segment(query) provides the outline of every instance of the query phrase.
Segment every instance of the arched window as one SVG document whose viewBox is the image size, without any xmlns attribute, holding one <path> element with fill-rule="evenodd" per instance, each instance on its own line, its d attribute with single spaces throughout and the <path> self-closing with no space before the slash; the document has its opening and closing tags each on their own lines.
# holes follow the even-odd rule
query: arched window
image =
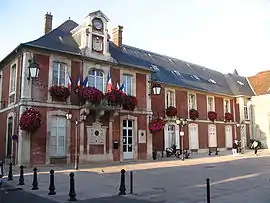
<svg viewBox="0 0 270 203">
<path fill-rule="evenodd" d="M 89 86 L 95 87 L 100 90 L 104 92 L 104 74 L 101 70 L 95 69 L 91 69 L 88 73 L 88 78 Z"/>
</svg>

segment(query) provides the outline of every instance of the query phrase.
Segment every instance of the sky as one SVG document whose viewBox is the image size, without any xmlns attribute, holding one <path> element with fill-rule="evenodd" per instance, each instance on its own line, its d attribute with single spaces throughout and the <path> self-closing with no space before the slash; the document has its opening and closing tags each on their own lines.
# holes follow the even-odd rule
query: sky
<svg viewBox="0 0 270 203">
<path fill-rule="evenodd" d="M 0 61 L 21 43 L 33 40 L 38 38 L 44 34 L 44 16 L 46 12 L 51 12 L 53 16 L 53 28 L 57 27 L 70 17 L 73 20 L 79 24 L 83 22 L 85 16 L 89 13 L 100 9 L 110 20 L 108 25 L 109 31 L 118 25 L 123 25 L 123 43 L 129 45 L 204 66 L 225 73 L 232 72 L 235 68 L 241 76 L 250 76 L 270 68 L 270 59 L 268 55 L 270 47 L 270 0 L 150 0 L 37 0 L 0 0 L 0 25 L 1 29 L 0 38 Z"/>
</svg>

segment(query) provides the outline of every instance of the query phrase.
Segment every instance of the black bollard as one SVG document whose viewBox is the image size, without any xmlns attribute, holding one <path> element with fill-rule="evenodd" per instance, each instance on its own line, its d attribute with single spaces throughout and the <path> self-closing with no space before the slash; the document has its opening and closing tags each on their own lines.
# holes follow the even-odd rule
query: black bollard
<svg viewBox="0 0 270 203">
<path fill-rule="evenodd" d="M 55 195 L 56 194 L 55 190 L 54 177 L 54 171 L 52 168 L 50 171 L 50 182 L 49 191 L 48 195 Z"/>
<path fill-rule="evenodd" d="M 0 164 L 0 177 L 3 177 L 4 176 L 4 172 L 3 168 L 4 166 L 3 165 L 3 161 L 1 161 Z"/>
<path fill-rule="evenodd" d="M 126 195 L 126 191 L 125 180 L 125 171 L 123 168 L 121 171 L 121 180 L 119 190 L 119 195 Z"/>
<path fill-rule="evenodd" d="M 131 171 L 130 174 L 130 194 L 133 194 L 133 171 Z"/>
<path fill-rule="evenodd" d="M 37 169 L 36 166 L 33 170 L 33 177 L 32 190 L 38 190 L 39 189 L 38 186 L 37 173 Z"/>
<path fill-rule="evenodd" d="M 13 180 L 12 166 L 12 163 L 10 163 L 9 166 L 8 181 Z"/>
<path fill-rule="evenodd" d="M 24 181 L 24 169 L 23 171 L 24 167 L 22 164 L 20 167 L 20 171 L 19 184 L 17 185 L 24 185 L 25 184 Z"/>
<path fill-rule="evenodd" d="M 207 203 L 210 203 L 210 180 L 208 177 L 206 180 L 207 194 Z"/>
<path fill-rule="evenodd" d="M 76 197 L 75 186 L 75 182 L 74 177 L 75 175 L 72 171 L 69 176 L 70 176 L 70 185 L 69 198 L 70 196 L 69 201 L 77 201 Z"/>
</svg>

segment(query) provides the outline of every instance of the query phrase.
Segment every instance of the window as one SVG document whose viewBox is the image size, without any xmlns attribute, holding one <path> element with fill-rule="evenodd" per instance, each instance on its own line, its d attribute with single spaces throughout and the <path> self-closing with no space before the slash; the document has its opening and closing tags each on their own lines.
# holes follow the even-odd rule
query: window
<svg viewBox="0 0 270 203">
<path fill-rule="evenodd" d="M 225 99 L 224 102 L 224 112 L 227 113 L 227 112 L 230 113 L 231 112 L 230 105 L 230 100 L 229 99 Z"/>
<path fill-rule="evenodd" d="M 9 117 L 8 120 L 7 132 L 6 143 L 6 156 L 10 157 L 12 154 L 12 143 L 13 127 L 13 117 Z"/>
<path fill-rule="evenodd" d="M 166 108 L 168 108 L 170 106 L 174 106 L 175 108 L 175 95 L 174 91 L 171 91 L 167 90 L 166 93 Z"/>
<path fill-rule="evenodd" d="M 51 135 L 50 144 L 51 148 L 50 153 L 51 151 L 51 156 L 66 156 L 66 118 L 64 117 L 56 116 L 52 116 L 51 121 Z"/>
<path fill-rule="evenodd" d="M 189 109 L 196 109 L 197 108 L 196 101 L 196 95 L 194 94 L 189 94 L 189 99 L 188 97 L 189 101 L 188 99 Z"/>
<path fill-rule="evenodd" d="M 213 84 L 216 84 L 216 81 L 212 79 L 209 79 L 208 81 Z"/>
<path fill-rule="evenodd" d="M 249 120 L 250 119 L 249 114 L 249 108 L 247 100 L 245 100 L 244 103 L 244 116 L 245 120 Z"/>
<path fill-rule="evenodd" d="M 133 95 L 133 86 L 132 88 L 133 77 L 130 75 L 123 75 L 123 79 L 125 84 L 124 89 L 125 93 L 128 95 Z"/>
<path fill-rule="evenodd" d="M 215 111 L 215 104 L 214 97 L 212 97 L 208 96 L 207 99 L 207 110 L 210 111 Z"/>
<path fill-rule="evenodd" d="M 172 147 L 172 145 L 176 145 L 176 143 L 177 145 L 176 140 L 175 125 L 168 125 L 168 147 Z M 179 146 L 176 147 L 179 148 Z"/>
<path fill-rule="evenodd" d="M 16 85 L 16 64 L 15 64 L 11 67 L 10 78 L 10 93 L 15 93 Z"/>
<path fill-rule="evenodd" d="M 53 72 L 52 83 L 53 85 L 66 86 L 66 79 L 67 73 L 66 75 L 67 69 L 67 68 L 66 64 L 59 62 L 53 62 Z"/>
<path fill-rule="evenodd" d="M 88 74 L 88 80 L 89 86 L 94 87 L 98 89 L 103 92 L 104 92 L 104 74 L 101 70 L 95 69 L 91 69 Z"/>
</svg>

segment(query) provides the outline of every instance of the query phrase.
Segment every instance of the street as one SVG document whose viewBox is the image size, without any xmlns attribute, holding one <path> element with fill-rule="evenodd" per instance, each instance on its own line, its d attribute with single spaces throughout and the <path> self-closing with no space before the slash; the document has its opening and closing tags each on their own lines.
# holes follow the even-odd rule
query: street
<svg viewBox="0 0 270 203">
<path fill-rule="evenodd" d="M 85 169 L 75 172 L 75 189 L 79 202 L 125 202 L 127 201 L 132 202 L 145 203 L 150 201 L 171 203 L 173 202 L 202 203 L 206 202 L 206 179 L 209 178 L 211 185 L 211 202 L 226 203 L 240 202 L 251 203 L 266 203 L 270 202 L 270 164 L 269 155 L 254 156 L 250 154 L 234 158 L 230 155 L 226 156 L 218 156 L 208 157 L 204 159 L 193 159 L 182 161 L 177 159 L 173 161 L 148 163 L 144 164 L 135 164 L 127 166 L 118 166 L 89 169 Z M 32 191 L 32 174 L 25 175 L 25 185 L 20 187 L 24 190 L 7 192 L 7 195 L 2 189 L 0 203 L 9 203 L 18 202 L 18 196 L 20 201 L 24 198 L 32 199 L 28 202 L 36 202 L 38 198 L 47 198 L 38 200 L 40 202 L 65 202 L 68 200 L 69 186 L 69 175 L 70 171 L 58 171 L 55 175 L 56 196 L 48 196 L 49 180 L 49 174 L 40 173 L 38 176 L 39 190 Z M 134 181 L 133 194 L 128 194 L 123 197 L 118 196 L 120 180 L 120 172 L 121 168 L 126 168 L 126 188 L 128 193 L 130 189 L 130 170 L 134 170 Z M 13 181 L 6 181 L 4 182 L 17 187 L 19 177 L 15 176 Z"/>
</svg>

